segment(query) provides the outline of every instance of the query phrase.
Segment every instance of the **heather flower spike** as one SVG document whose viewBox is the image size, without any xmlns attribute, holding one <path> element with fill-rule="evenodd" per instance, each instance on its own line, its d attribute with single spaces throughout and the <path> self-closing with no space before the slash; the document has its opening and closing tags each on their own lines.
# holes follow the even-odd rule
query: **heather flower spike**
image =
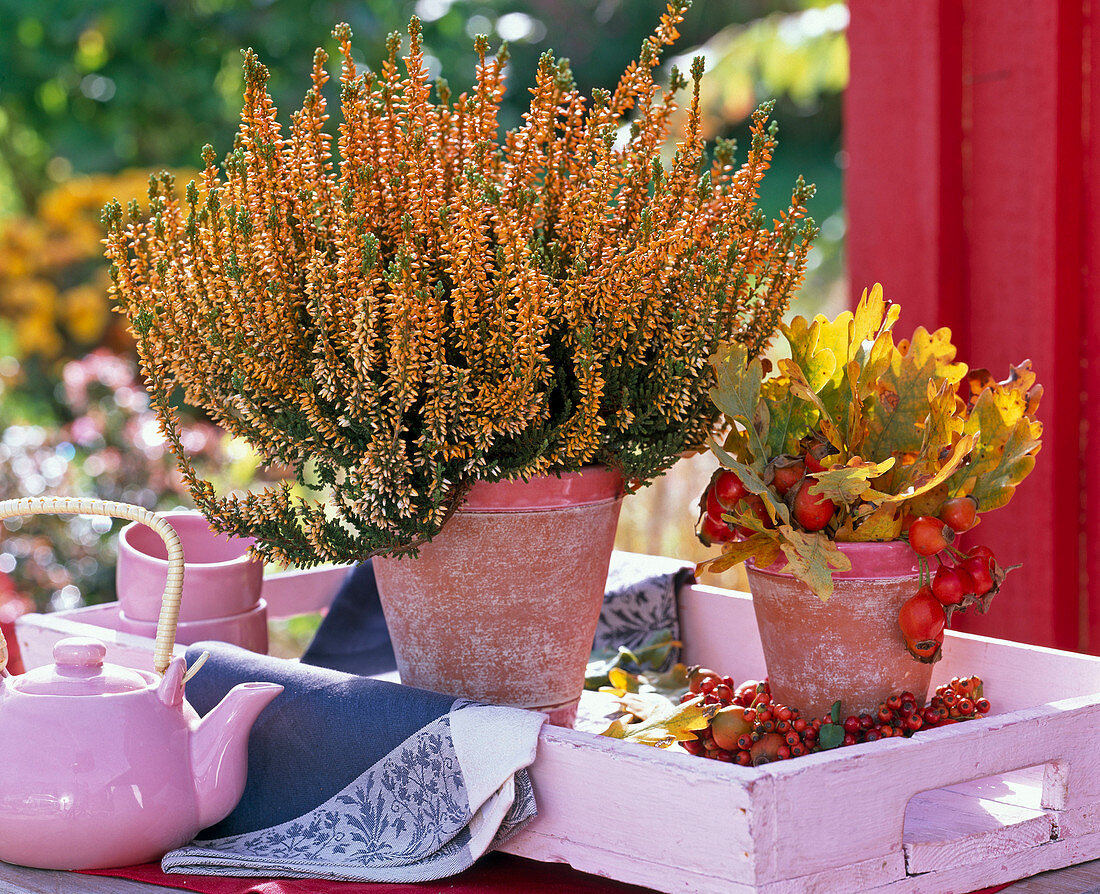
<svg viewBox="0 0 1100 894">
<path fill-rule="evenodd" d="M 199 507 L 220 530 L 256 537 L 263 556 L 302 565 L 411 550 L 438 530 L 473 482 L 573 470 L 595 461 L 613 465 L 636 487 L 668 468 L 684 451 L 702 446 L 721 418 L 707 396 L 715 378 L 708 360 L 722 342 L 735 339 L 751 357 L 766 347 L 802 277 L 814 228 L 803 207 L 813 189 L 798 181 L 789 207 L 769 228 L 756 208 L 756 191 L 776 146 L 766 107 L 754 114 L 748 159 L 736 167 L 727 146 L 706 161 L 697 96 L 702 63 L 694 65 L 686 128 L 669 165 L 660 156 L 685 79 L 677 72 L 666 89 L 652 79 L 663 50 L 675 41 L 686 3 L 675 0 L 614 90 L 587 98 L 578 91 L 566 63 L 546 54 L 540 62 L 523 124 L 498 137 L 506 58 L 478 39 L 476 84 L 458 95 L 428 80 L 418 20 L 410 22 L 407 56 L 395 35 L 378 70 L 357 70 L 346 24 L 334 30 L 341 58 L 339 124 L 331 134 L 324 94 L 326 54 L 318 50 L 305 102 L 284 128 L 267 91 L 267 71 L 252 51 L 246 51 L 244 105 L 235 145 L 219 167 L 212 148 L 203 152 L 204 174 L 179 197 L 171 181 L 156 177 L 149 214 L 124 217 L 117 203 L 104 212 L 114 297 L 137 337 L 141 361 L 159 418 Z M 301 482 L 329 490 L 326 502 L 288 485 L 246 495 L 219 496 L 196 472 L 183 449 L 171 397 L 177 391 L 228 431 L 248 441 L 269 464 L 287 465 Z"/>
</svg>

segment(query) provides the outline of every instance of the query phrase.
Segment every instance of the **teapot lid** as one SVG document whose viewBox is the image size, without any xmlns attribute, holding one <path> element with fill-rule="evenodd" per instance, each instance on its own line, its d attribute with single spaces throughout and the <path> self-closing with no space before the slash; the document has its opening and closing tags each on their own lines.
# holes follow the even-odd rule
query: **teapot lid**
<svg viewBox="0 0 1100 894">
<path fill-rule="evenodd" d="M 36 668 L 7 681 L 14 690 L 25 694 L 75 696 L 109 694 L 147 689 L 152 681 L 138 671 L 112 664 L 103 664 L 107 646 L 100 640 L 89 637 L 69 637 L 59 641 L 53 648 L 54 665 Z"/>
</svg>

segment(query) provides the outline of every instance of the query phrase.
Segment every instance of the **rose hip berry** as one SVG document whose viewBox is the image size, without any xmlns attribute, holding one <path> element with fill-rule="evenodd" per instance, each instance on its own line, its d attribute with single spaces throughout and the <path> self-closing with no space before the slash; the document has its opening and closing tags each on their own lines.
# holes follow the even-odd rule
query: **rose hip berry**
<svg viewBox="0 0 1100 894">
<path fill-rule="evenodd" d="M 933 659 L 943 639 L 943 632 L 946 620 L 942 606 L 929 586 L 924 586 L 904 603 L 899 611 L 898 622 L 906 642 L 906 646 L 914 657 L 927 661 Z"/>
<path fill-rule="evenodd" d="M 974 583 L 964 569 L 955 566 L 941 565 L 935 574 L 932 584 L 932 591 L 939 603 L 944 606 L 959 605 L 969 595 L 974 592 Z"/>
<path fill-rule="evenodd" d="M 947 528 L 941 520 L 928 516 L 923 516 L 914 520 L 908 531 L 910 545 L 920 556 L 932 556 L 947 548 L 948 542 L 946 534 Z"/>
<path fill-rule="evenodd" d="M 773 460 L 765 474 L 765 481 L 770 484 L 780 496 L 784 496 L 803 479 L 806 472 L 806 464 L 800 457 L 782 456 Z"/>
<path fill-rule="evenodd" d="M 827 442 L 818 442 L 806 452 L 804 459 L 807 471 L 812 472 L 818 472 L 825 471 L 828 467 L 829 457 L 837 453 L 837 449 Z"/>
<path fill-rule="evenodd" d="M 736 532 L 726 522 L 708 513 L 703 516 L 698 535 L 704 546 L 710 546 L 714 544 L 730 542 L 734 537 Z"/>
<path fill-rule="evenodd" d="M 774 528 L 774 523 L 769 515 L 762 498 L 758 495 L 750 494 L 739 503 L 738 509 L 742 511 L 747 509 L 750 513 L 756 517 L 764 528 Z M 747 526 L 737 525 L 737 532 L 746 537 L 750 536 L 755 532 Z"/>
<path fill-rule="evenodd" d="M 976 522 L 978 505 L 977 500 L 969 495 L 946 500 L 941 508 L 939 518 L 957 533 L 962 533 L 973 527 Z"/>
<path fill-rule="evenodd" d="M 995 580 L 991 569 L 992 560 L 982 556 L 973 556 L 968 554 L 961 564 L 972 580 L 974 593 L 979 596 L 985 595 L 993 588 Z"/>
<path fill-rule="evenodd" d="M 732 510 L 737 502 L 747 496 L 749 492 L 741 480 L 734 472 L 727 470 L 722 470 L 715 477 L 711 486 L 717 500 L 726 510 Z"/>
<path fill-rule="evenodd" d="M 795 495 L 792 508 L 795 519 L 802 528 L 808 532 L 820 531 L 827 526 L 837 508 L 836 504 L 823 495 L 810 493 L 811 486 L 816 483 L 816 479 L 804 478 Z"/>
</svg>

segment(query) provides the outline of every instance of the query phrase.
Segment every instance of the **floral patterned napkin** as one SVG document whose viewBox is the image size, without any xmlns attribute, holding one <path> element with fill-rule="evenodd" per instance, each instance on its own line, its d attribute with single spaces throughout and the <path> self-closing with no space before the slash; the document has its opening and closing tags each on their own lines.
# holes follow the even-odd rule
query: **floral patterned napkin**
<svg viewBox="0 0 1100 894">
<path fill-rule="evenodd" d="M 667 630 L 674 641 L 680 638 L 677 595 L 680 588 L 694 582 L 694 564 L 682 560 L 618 551 L 612 554 L 603 603 L 594 641 L 593 652 L 613 651 L 619 648 L 638 649 L 650 642 L 654 635 Z M 659 670 L 665 670 L 679 659 L 679 649 L 673 649 Z"/>
<path fill-rule="evenodd" d="M 281 683 L 285 690 L 261 715 L 250 736 L 248 777 L 244 798 L 229 817 L 161 860 L 164 872 L 172 873 L 391 882 L 427 881 L 458 873 L 523 826 L 537 813 L 526 767 L 532 762 L 543 715 L 518 709 L 489 706 L 376 680 L 270 658 L 218 643 L 203 643 L 188 649 L 189 664 L 205 649 L 212 655 L 188 686 L 188 700 L 202 715 L 239 681 L 262 680 Z"/>
</svg>

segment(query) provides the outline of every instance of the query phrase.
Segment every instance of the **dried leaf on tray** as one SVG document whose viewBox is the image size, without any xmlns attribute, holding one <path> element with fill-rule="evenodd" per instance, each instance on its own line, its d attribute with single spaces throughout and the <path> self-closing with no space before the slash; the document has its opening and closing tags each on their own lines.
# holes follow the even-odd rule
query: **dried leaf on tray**
<svg viewBox="0 0 1100 894">
<path fill-rule="evenodd" d="M 703 695 L 677 706 L 666 701 L 664 706 L 657 707 L 646 719 L 637 723 L 628 723 L 622 718 L 618 718 L 601 734 L 608 737 L 664 748 L 680 741 L 688 741 L 696 738 L 694 731 L 704 729 L 719 708 L 719 704 L 703 705 Z"/>
</svg>

